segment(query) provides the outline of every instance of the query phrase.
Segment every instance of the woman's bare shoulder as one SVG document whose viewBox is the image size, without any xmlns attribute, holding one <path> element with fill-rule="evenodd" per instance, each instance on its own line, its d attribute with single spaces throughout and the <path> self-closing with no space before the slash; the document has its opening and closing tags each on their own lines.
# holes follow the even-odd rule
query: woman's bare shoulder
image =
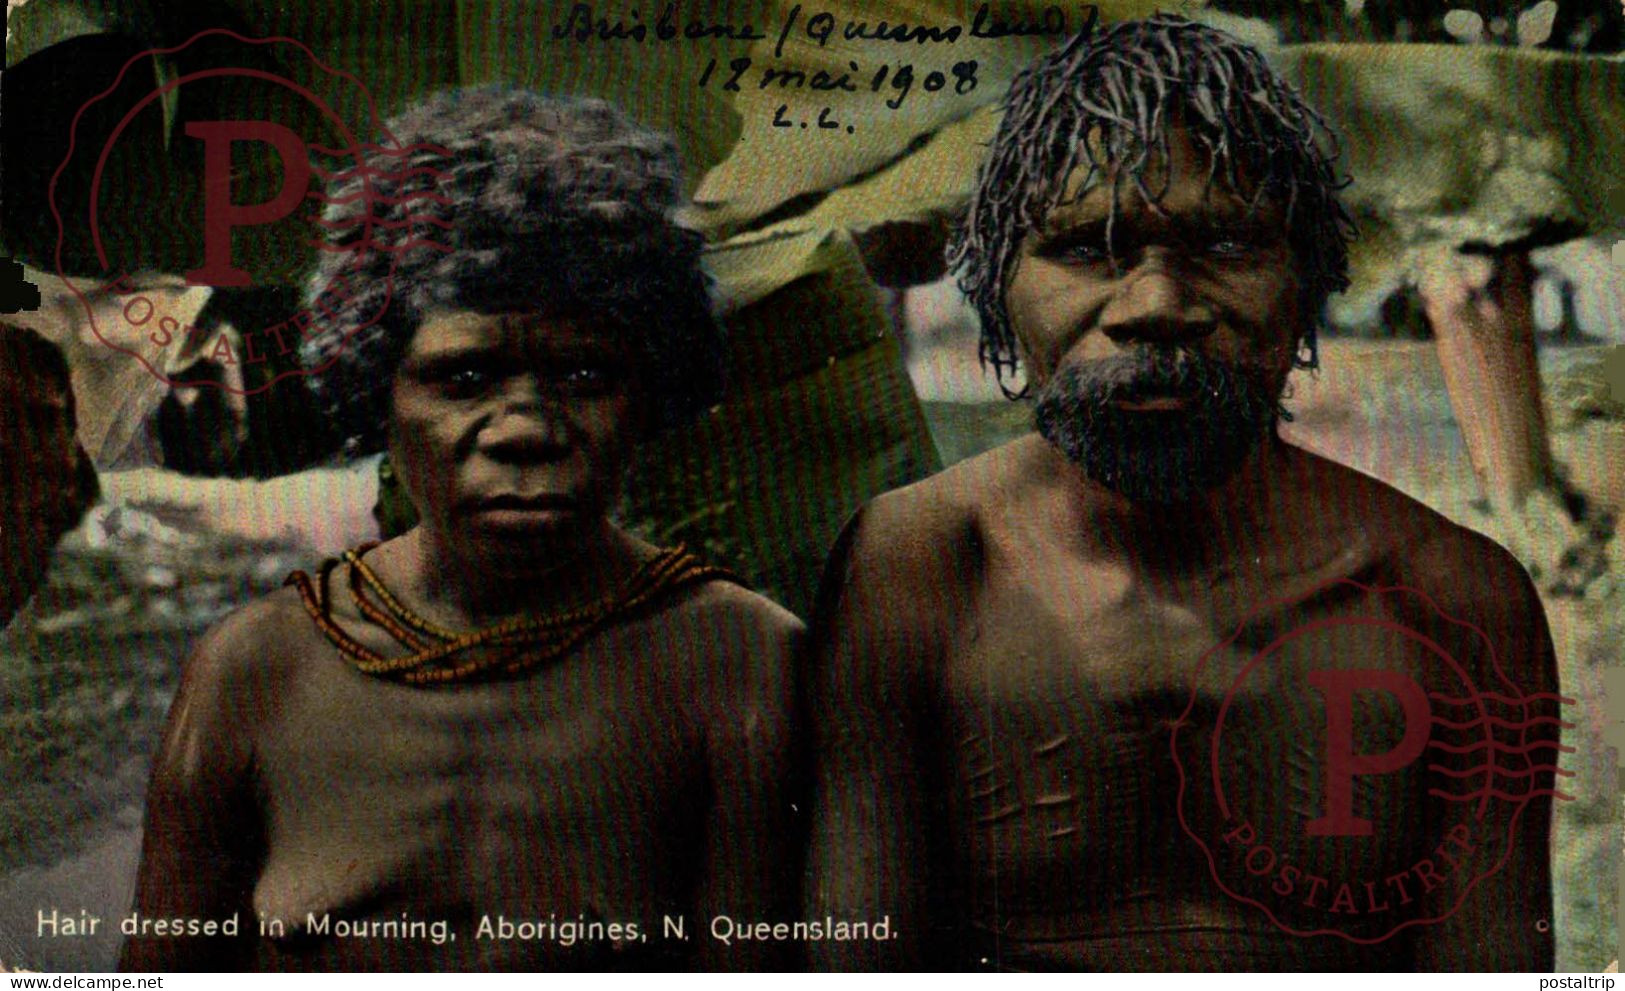
<svg viewBox="0 0 1625 991">
<path fill-rule="evenodd" d="M 318 648 L 323 642 L 295 587 L 284 587 L 247 603 L 210 627 L 197 642 L 183 668 L 183 683 L 195 691 L 252 692 L 275 690 L 275 683 L 297 674 L 299 669 L 311 663 Z"/>
</svg>

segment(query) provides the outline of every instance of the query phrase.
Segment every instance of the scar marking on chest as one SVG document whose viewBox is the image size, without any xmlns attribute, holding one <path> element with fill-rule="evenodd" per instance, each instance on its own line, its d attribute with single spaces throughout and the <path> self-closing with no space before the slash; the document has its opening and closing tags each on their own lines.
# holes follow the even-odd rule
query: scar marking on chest
<svg viewBox="0 0 1625 991">
<path fill-rule="evenodd" d="M 1035 747 L 1033 752 L 1035 756 L 1046 756 L 1056 752 L 1071 740 L 1071 735 L 1064 733 Z"/>
<path fill-rule="evenodd" d="M 1074 792 L 1059 792 L 1041 796 L 1033 800 L 1030 804 L 1037 808 L 1054 808 L 1074 804 L 1079 800 Z"/>
<path fill-rule="evenodd" d="M 984 788 L 978 789 L 969 793 L 969 797 L 973 800 L 978 800 L 989 798 L 1010 787 L 1010 783 L 1007 781 L 992 784 Z"/>
<path fill-rule="evenodd" d="M 976 821 L 978 825 L 991 825 L 1020 814 L 1024 807 L 1019 803 L 1011 803 L 978 818 Z"/>
</svg>

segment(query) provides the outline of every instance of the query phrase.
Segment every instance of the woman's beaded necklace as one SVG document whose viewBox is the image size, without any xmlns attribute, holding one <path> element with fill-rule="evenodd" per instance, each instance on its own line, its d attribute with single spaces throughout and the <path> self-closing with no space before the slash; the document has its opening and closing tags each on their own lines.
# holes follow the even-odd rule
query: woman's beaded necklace
<svg viewBox="0 0 1625 991">
<path fill-rule="evenodd" d="M 563 656 L 600 628 L 651 603 L 677 588 L 715 579 L 739 581 L 730 571 L 704 564 L 682 545 L 662 551 L 643 565 L 620 587 L 593 603 L 543 617 L 519 616 L 476 631 L 462 632 L 442 628 L 419 615 L 394 596 L 361 557 L 375 544 L 344 552 L 341 561 L 347 564 L 350 590 L 358 612 L 387 633 L 410 652 L 389 658 L 356 641 L 331 618 L 330 576 L 341 560 L 325 562 L 316 581 L 303 571 L 294 571 L 285 583 L 294 586 L 317 627 L 347 661 L 365 674 L 413 685 L 447 684 L 515 675 Z"/>
</svg>

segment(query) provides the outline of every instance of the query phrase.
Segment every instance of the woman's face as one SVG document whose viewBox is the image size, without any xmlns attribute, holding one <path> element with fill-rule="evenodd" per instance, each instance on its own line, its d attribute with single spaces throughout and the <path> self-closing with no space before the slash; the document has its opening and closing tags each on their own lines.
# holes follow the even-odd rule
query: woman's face
<svg viewBox="0 0 1625 991">
<path fill-rule="evenodd" d="M 424 524 L 458 555 L 489 562 L 522 561 L 580 548 L 584 539 L 601 532 L 603 519 L 616 500 L 644 420 L 636 356 L 625 334 L 581 318 L 519 313 L 495 315 L 459 311 L 432 313 L 417 330 L 395 375 L 389 447 L 392 461 Z"/>
</svg>

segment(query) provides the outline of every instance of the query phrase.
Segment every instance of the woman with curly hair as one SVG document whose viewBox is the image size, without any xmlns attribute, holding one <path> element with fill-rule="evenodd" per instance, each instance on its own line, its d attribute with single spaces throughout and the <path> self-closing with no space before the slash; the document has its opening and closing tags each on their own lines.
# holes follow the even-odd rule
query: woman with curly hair
<svg viewBox="0 0 1625 991">
<path fill-rule="evenodd" d="M 385 448 L 422 522 L 394 540 L 350 552 L 229 618 L 207 635 L 187 665 L 152 780 L 135 924 L 122 963 L 136 969 L 560 969 L 763 966 L 762 944 L 724 946 L 706 935 L 712 917 L 773 921 L 793 889 L 789 790 L 797 619 L 680 548 L 658 549 L 621 530 L 611 519 L 635 444 L 710 407 L 719 392 L 721 343 L 699 258 L 702 238 L 672 219 L 681 197 L 674 146 L 600 101 L 549 99 L 522 91 L 487 89 L 445 93 L 389 122 L 393 140 L 330 180 L 323 224 L 328 233 L 300 353 L 317 395 L 356 455 Z"/>
</svg>

